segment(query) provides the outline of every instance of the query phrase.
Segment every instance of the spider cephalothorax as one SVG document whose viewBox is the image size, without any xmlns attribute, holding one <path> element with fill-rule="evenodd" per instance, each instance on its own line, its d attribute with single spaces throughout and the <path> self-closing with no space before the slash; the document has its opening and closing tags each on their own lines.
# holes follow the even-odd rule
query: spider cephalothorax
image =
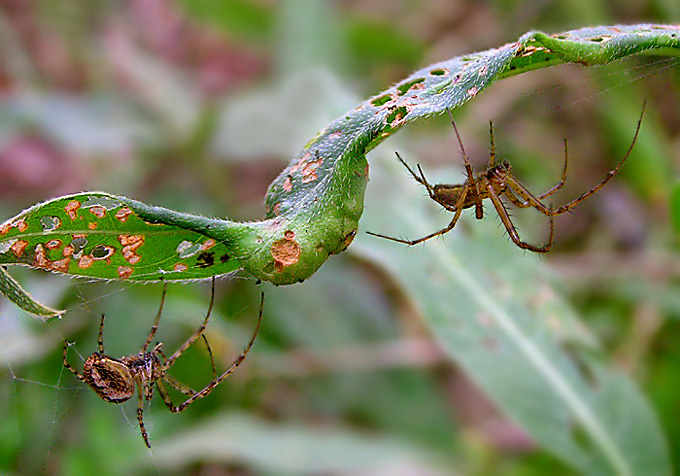
<svg viewBox="0 0 680 476">
<path fill-rule="evenodd" d="M 508 161 L 503 161 L 502 163 L 489 167 L 475 178 L 477 191 L 477 195 L 469 192 L 471 185 L 468 179 L 462 184 L 437 184 L 432 187 L 432 199 L 449 211 L 455 212 L 458 208 L 458 201 L 465 190 L 466 195 L 460 208 L 464 209 L 475 207 L 478 201 L 476 197 L 480 199 L 490 198 L 486 187 L 491 186 L 496 194 L 503 194 L 507 188 L 507 178 L 511 173 L 511 167 Z"/>
<path fill-rule="evenodd" d="M 422 184 L 426 189 L 430 198 L 440 204 L 445 209 L 454 213 L 452 220 L 445 228 L 415 240 L 407 240 L 370 232 L 367 234 L 410 245 L 414 245 L 449 232 L 454 228 L 464 209 L 475 207 L 476 219 L 482 219 L 484 214 L 482 200 L 490 199 L 509 235 L 515 244 L 521 248 L 541 253 L 548 252 L 552 247 L 554 235 L 553 217 L 568 212 L 579 203 L 594 194 L 616 175 L 630 154 L 637 139 L 645 109 L 645 104 L 642 109 L 631 145 L 625 155 L 600 183 L 570 202 L 557 208 L 546 205 L 540 201 L 552 195 L 562 188 L 566 180 L 568 153 L 566 139 L 564 143 L 564 167 L 560 182 L 542 194 L 535 196 L 513 176 L 510 164 L 506 160 L 496 164 L 493 124 L 490 122 L 490 156 L 487 168 L 478 174 L 474 174 L 453 118 L 451 120 L 464 161 L 467 178 L 463 184 L 429 184 L 419 164 L 416 172 L 396 153 L 397 157 L 418 183 Z M 544 246 L 535 246 L 521 240 L 501 197 L 505 198 L 518 208 L 534 208 L 550 219 L 550 238 Z"/>
<path fill-rule="evenodd" d="M 148 436 L 143 423 L 143 400 L 152 400 L 154 385 L 166 406 L 173 412 L 179 412 L 198 399 L 206 396 L 240 365 L 253 345 L 260 328 L 263 312 L 264 295 L 262 293 L 259 315 L 255 331 L 250 341 L 242 353 L 223 374 L 217 377 L 214 359 L 209 345 L 203 333 L 209 320 L 214 305 L 215 289 L 215 281 L 213 277 L 210 303 L 205 319 L 197 331 L 170 357 L 166 358 L 162 350 L 162 343 L 158 343 L 151 351 L 147 350 L 157 330 L 165 299 L 167 286 L 164 286 L 160 307 L 146 341 L 138 353 L 117 359 L 107 356 L 104 351 L 103 338 L 104 314 L 101 318 L 98 339 L 98 351 L 90 355 L 84 362 L 82 375 L 67 362 L 68 341 L 64 343 L 63 364 L 81 380 L 90 386 L 101 399 L 113 403 L 122 403 L 133 397 L 136 387 L 138 396 L 137 415 L 141 433 L 146 445 L 150 447 Z M 174 363 L 199 337 L 204 338 L 212 364 L 212 381 L 200 391 L 195 391 L 170 376 L 167 372 Z M 190 398 L 178 406 L 173 405 L 165 385 L 169 385 Z"/>
</svg>

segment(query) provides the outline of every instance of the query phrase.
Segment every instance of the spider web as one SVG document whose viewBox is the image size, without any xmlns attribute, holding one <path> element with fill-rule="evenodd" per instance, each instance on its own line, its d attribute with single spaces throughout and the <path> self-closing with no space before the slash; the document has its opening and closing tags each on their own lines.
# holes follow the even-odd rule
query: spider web
<svg viewBox="0 0 680 476">
<path fill-rule="evenodd" d="M 142 440 L 136 415 L 137 395 L 119 406 L 121 414 L 111 405 L 98 398 L 90 388 L 72 375 L 62 364 L 63 341 L 79 341 L 68 349 L 69 362 L 81 372 L 84 360 L 97 349 L 97 335 L 101 313 L 107 314 L 104 332 L 105 353 L 115 358 L 138 352 L 158 310 L 162 285 L 145 285 L 87 282 L 81 280 L 65 281 L 63 277 L 19 270 L 30 278 L 29 288 L 39 300 L 46 289 L 51 289 L 49 302 L 57 294 L 75 293 L 73 302 L 60 319 L 35 318 L 15 308 L 6 300 L 0 304 L 0 402 L 4 402 L 0 416 L 0 434 L 5 435 L 0 447 L 9 450 L 0 452 L 0 464 L 15 470 L 17 474 L 62 474 L 65 458 L 73 459 L 73 466 L 79 465 L 77 450 L 85 436 L 100 434 L 98 443 L 105 446 L 111 438 L 123 448 L 138 454 L 148 450 L 147 468 L 159 472 L 152 447 L 149 451 Z M 186 284 L 171 284 L 157 335 L 159 342 L 169 333 L 185 341 L 189 327 L 198 326 L 204 317 L 209 296 L 205 294 L 210 282 Z M 157 394 L 150 402 L 144 401 L 145 425 L 153 443 L 154 435 L 154 414 L 167 410 Z M 98 415 L 106 428 L 90 428 L 87 420 L 92 411 Z M 259 299 L 252 299 L 234 314 L 252 314 L 252 307 L 259 304 Z M 186 318 L 192 323 L 178 326 L 177 307 L 192 315 Z M 209 326 L 229 319 L 214 308 Z M 119 332 L 124 325 L 133 329 L 122 338 L 111 338 L 111 333 Z M 119 308 L 126 302 L 135 312 L 121 313 Z M 180 290 L 185 286 L 195 292 L 194 296 Z M 209 370 L 200 375 L 209 378 Z M 183 294 L 175 300 L 172 294 Z M 149 411 L 161 407 L 162 411 Z M 131 468 L 121 468 L 127 473 Z"/>
<path fill-rule="evenodd" d="M 656 60 L 623 69 L 618 68 L 614 71 L 607 71 L 621 65 L 631 61 L 627 58 L 622 58 L 600 68 L 604 72 L 600 72 L 598 68 L 594 68 L 595 73 L 586 75 L 582 78 L 520 94 L 513 97 L 512 100 L 527 97 L 542 95 L 565 89 L 574 89 L 578 86 L 587 85 L 595 81 L 599 82 L 616 79 L 623 77 L 627 79 L 616 84 L 603 88 L 596 93 L 588 94 L 578 99 L 551 109 L 549 113 L 556 113 L 564 109 L 573 107 L 605 94 L 657 75 L 676 66 L 680 63 L 680 57 L 663 57 Z"/>
</svg>

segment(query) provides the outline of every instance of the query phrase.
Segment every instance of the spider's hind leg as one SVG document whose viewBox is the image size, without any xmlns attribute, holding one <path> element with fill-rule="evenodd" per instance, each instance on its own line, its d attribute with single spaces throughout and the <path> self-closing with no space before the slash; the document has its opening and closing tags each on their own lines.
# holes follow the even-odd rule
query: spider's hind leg
<svg viewBox="0 0 680 476">
<path fill-rule="evenodd" d="M 213 275 L 211 285 L 211 293 L 209 305 L 204 319 L 201 325 L 188 340 L 167 359 L 162 368 L 166 370 L 173 365 L 174 361 L 186 351 L 203 333 L 209 321 L 215 302 L 215 278 Z"/>
<path fill-rule="evenodd" d="M 455 226 L 463 211 L 462 205 L 467 195 L 467 188 L 461 194 L 455 206 L 455 210 L 454 215 L 450 223 L 445 227 L 437 231 L 415 240 L 407 240 L 366 231 L 367 234 L 392 241 L 413 246 L 435 237 L 443 235 L 452 230 Z"/>
<path fill-rule="evenodd" d="M 510 217 L 508 212 L 500 198 L 493 189 L 493 187 L 488 187 L 488 194 L 501 220 L 513 242 L 520 248 L 539 253 L 546 253 L 550 251 L 554 242 L 554 216 L 550 214 L 548 215 L 550 222 L 550 234 L 548 242 L 542 246 L 533 245 L 522 241 Z"/>
<path fill-rule="evenodd" d="M 264 307 L 264 294 L 262 291 L 258 319 L 255 330 L 249 342 L 241 354 L 236 358 L 225 372 L 224 372 L 203 389 L 193 395 L 183 403 L 175 407 L 170 407 L 166 401 L 167 406 L 173 413 L 182 411 L 198 399 L 202 398 L 210 394 L 213 390 L 216 387 L 232 373 L 236 370 L 236 369 L 245 359 L 248 353 L 251 349 L 259 333 L 261 327 Z"/>
</svg>

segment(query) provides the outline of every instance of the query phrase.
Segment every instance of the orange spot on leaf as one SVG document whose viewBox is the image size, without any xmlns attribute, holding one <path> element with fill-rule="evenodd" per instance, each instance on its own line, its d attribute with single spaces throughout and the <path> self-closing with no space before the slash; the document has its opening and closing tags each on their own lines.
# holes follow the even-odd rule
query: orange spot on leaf
<svg viewBox="0 0 680 476">
<path fill-rule="evenodd" d="M 297 172 L 303 165 L 311 156 L 311 153 L 308 152 L 302 156 L 293 166 L 291 166 L 290 172 L 293 173 Z"/>
<path fill-rule="evenodd" d="M 100 206 L 93 206 L 89 208 L 90 213 L 94 214 L 97 218 L 104 218 L 106 214 L 106 210 L 104 207 Z"/>
<path fill-rule="evenodd" d="M 133 213 L 130 208 L 126 207 L 122 207 L 116 214 L 116 218 L 123 223 L 125 223 L 130 215 Z"/>
<path fill-rule="evenodd" d="M 70 262 L 70 258 L 64 258 L 62 259 L 57 261 L 53 261 L 52 264 L 52 268 L 55 272 L 56 271 L 64 273 L 68 273 L 68 269 Z"/>
<path fill-rule="evenodd" d="M 70 263 L 70 257 L 67 257 L 60 260 L 52 261 L 47 258 L 45 251 L 42 245 L 38 244 L 35 250 L 35 255 L 33 264 L 35 267 L 42 268 L 47 270 L 60 272 L 64 273 L 68 273 L 68 267 Z"/>
<path fill-rule="evenodd" d="M 122 252 L 124 258 L 131 264 L 135 264 L 142 260 L 140 256 L 136 254 L 137 249 L 143 245 L 145 239 L 143 235 L 119 235 L 118 238 L 119 242 L 123 245 Z"/>
<path fill-rule="evenodd" d="M 11 249 L 17 258 L 21 256 L 28 245 L 29 244 L 27 241 L 21 240 L 17 240 L 17 241 L 13 243 L 10 249 Z"/>
<path fill-rule="evenodd" d="M 91 256 L 87 255 L 86 255 L 84 256 L 83 256 L 79 259 L 78 264 L 79 268 L 84 269 L 88 268 L 93 264 L 94 260 Z"/>
<path fill-rule="evenodd" d="M 275 204 L 272 209 L 273 214 L 276 216 L 280 215 L 281 203 L 279 202 Z"/>
<path fill-rule="evenodd" d="M 295 240 L 285 237 L 282 239 L 278 240 L 272 244 L 271 253 L 275 261 L 275 268 L 279 273 L 287 266 L 289 266 L 298 262 L 301 252 L 301 247 Z M 288 234 L 294 238 L 294 233 L 290 230 L 286 232 Z"/>
<path fill-rule="evenodd" d="M 318 179 L 316 171 L 318 167 L 322 164 L 323 160 L 320 156 L 316 160 L 305 163 L 301 170 L 303 176 L 302 183 L 307 183 Z"/>
<path fill-rule="evenodd" d="M 119 278 L 124 279 L 129 278 L 132 274 L 134 270 L 132 268 L 124 266 L 119 266 L 117 270 Z"/>
<path fill-rule="evenodd" d="M 77 210 L 80 208 L 81 204 L 77 201 L 70 201 L 64 209 L 70 218 L 71 220 L 75 220 L 77 217 Z"/>
</svg>

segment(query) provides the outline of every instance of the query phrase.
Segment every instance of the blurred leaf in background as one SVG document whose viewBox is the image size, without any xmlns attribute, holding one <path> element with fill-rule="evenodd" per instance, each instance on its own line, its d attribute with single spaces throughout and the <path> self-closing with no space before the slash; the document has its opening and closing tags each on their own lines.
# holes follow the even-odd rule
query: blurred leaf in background
<svg viewBox="0 0 680 476">
<path fill-rule="evenodd" d="M 650 101 L 640 139 L 621 176 L 556 224 L 557 249 L 542 260 L 513 248 L 491 210 L 481 224 L 467 218 L 448 237 L 413 249 L 364 235 L 365 230 L 415 237 L 449 221 L 395 163 L 394 149 L 439 182 L 462 181 L 455 139 L 446 118 L 422 122 L 399 134 L 373 153 L 365 215 L 355 244 L 302 285 L 267 289 L 264 328 L 244 366 L 207 398 L 179 414 L 170 414 L 158 400 L 145 413 L 153 449 L 147 453 L 136 427 L 135 402 L 120 408 L 105 403 L 61 368 L 62 340 L 75 341 L 73 363 L 95 351 L 100 313 L 107 313 L 106 346 L 112 357 L 137 351 L 157 311 L 161 287 L 82 282 L 20 269 L 16 276 L 37 299 L 68 311 L 60 321 L 33 320 L 5 301 L 0 304 L 0 472 L 10 474 L 375 474 L 565 475 L 574 474 L 668 474 L 667 451 L 676 467 L 680 459 L 679 320 L 680 263 L 670 217 L 677 217 L 679 74 L 675 59 L 640 58 L 603 68 L 560 67 L 504 80 L 455 113 L 468 153 L 479 168 L 488 158 L 488 120 L 496 122 L 498 152 L 533 191 L 548 188 L 560 177 L 562 138 L 569 138 L 570 170 L 567 185 L 554 202 L 567 201 L 599 181 L 628 147 L 643 99 Z M 7 1 L 0 4 L 0 212 L 6 217 L 35 202 L 65 193 L 99 189 L 186 211 L 245 220 L 262 218 L 264 190 L 297 150 L 330 120 L 424 64 L 512 41 L 527 30 L 557 31 L 589 24 L 679 21 L 680 10 L 674 2 L 468 2 L 385 0 L 326 2 L 242 0 L 141 0 L 80 4 L 65 0 Z M 258 291 L 251 281 L 236 279 L 219 281 L 217 309 L 207 333 L 219 367 L 227 365 L 246 343 L 257 315 Z M 158 337 L 168 351 L 183 342 L 199 325 L 209 300 L 207 285 L 171 285 Z M 173 368 L 175 378 L 200 389 L 210 378 L 210 361 L 203 348 L 195 346 Z M 548 224 L 530 211 L 514 217 L 527 240 L 542 240 Z"/>
</svg>

